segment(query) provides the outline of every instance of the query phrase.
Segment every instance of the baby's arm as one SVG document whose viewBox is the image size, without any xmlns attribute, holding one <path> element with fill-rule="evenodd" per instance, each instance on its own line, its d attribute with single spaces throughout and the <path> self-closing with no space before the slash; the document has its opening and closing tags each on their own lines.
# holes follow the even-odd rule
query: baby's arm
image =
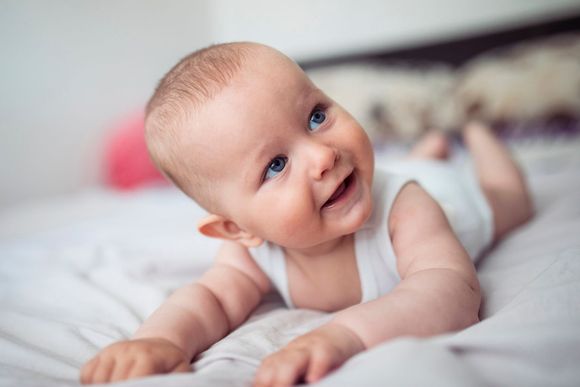
<svg viewBox="0 0 580 387">
<path fill-rule="evenodd" d="M 358 352 L 399 336 L 428 336 L 461 329 L 477 323 L 480 304 L 480 290 L 474 267 L 468 255 L 454 234 L 441 208 L 422 188 L 415 184 L 407 184 L 394 202 L 389 221 L 390 236 L 398 259 L 397 266 L 402 280 L 393 291 L 371 302 L 356 305 L 337 313 L 331 322 L 293 341 L 285 348 L 266 359 L 258 373 L 256 380 L 256 385 L 290 385 L 303 375 L 308 383 L 317 380 Z"/>
<path fill-rule="evenodd" d="M 228 332 L 238 327 L 258 304 L 265 293 L 269 291 L 270 284 L 267 278 L 254 262 L 245 248 L 233 242 L 226 242 L 219 251 L 213 267 L 205 273 L 197 283 L 188 284 L 174 292 L 163 305 L 156 310 L 139 329 L 131 340 L 116 343 L 106 348 L 82 368 L 81 377 L 82 383 L 97 383 L 110 382 L 139 377 L 151 374 L 186 371 L 190 370 L 190 362 L 194 356 L 225 336 Z"/>
<path fill-rule="evenodd" d="M 393 291 L 378 299 L 365 304 L 356 305 L 338 314 L 333 321 L 354 331 L 367 348 L 394 337 L 403 335 L 426 336 L 463 329 L 479 321 L 478 316 L 481 299 L 479 284 L 474 267 L 467 253 L 456 237 L 439 205 L 417 184 L 407 184 L 394 203 L 389 222 L 389 228 L 394 250 L 398 258 L 397 264 L 401 281 Z"/>
</svg>

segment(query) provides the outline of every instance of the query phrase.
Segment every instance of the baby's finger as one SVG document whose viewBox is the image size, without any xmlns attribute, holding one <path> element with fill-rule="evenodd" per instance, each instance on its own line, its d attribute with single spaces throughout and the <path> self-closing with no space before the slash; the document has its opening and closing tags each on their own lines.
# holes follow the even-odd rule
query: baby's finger
<svg viewBox="0 0 580 387">
<path fill-rule="evenodd" d="M 278 386 L 291 386 L 304 375 L 308 367 L 309 359 L 309 353 L 305 351 L 287 351 L 277 364 L 273 385 Z"/>
<path fill-rule="evenodd" d="M 192 370 L 191 366 L 189 363 L 185 362 L 182 362 L 178 364 L 171 372 L 178 372 L 176 373 L 183 372 L 191 372 Z"/>
<path fill-rule="evenodd" d="M 287 366 L 281 365 L 278 370 L 275 376 L 274 386 L 291 386 L 295 384 L 305 373 L 307 366 L 307 361 L 301 359 L 301 363 L 292 363 Z"/>
<path fill-rule="evenodd" d="M 269 386 L 273 384 L 272 381 L 274 376 L 274 372 L 273 368 L 265 367 L 263 365 L 258 368 L 258 369 L 254 378 L 253 387 L 264 387 Z"/>
<path fill-rule="evenodd" d="M 311 354 L 311 360 L 309 364 L 307 373 L 305 378 L 308 383 L 312 383 L 318 381 L 324 376 L 333 368 L 335 360 L 329 351 L 322 350 L 318 350 Z"/>
<path fill-rule="evenodd" d="M 156 373 L 156 368 L 154 363 L 152 359 L 148 357 L 142 356 L 135 360 L 134 364 L 127 375 L 126 379 L 131 379 L 143 377 L 149 375 Z"/>
<path fill-rule="evenodd" d="M 118 360 L 111 374 L 110 379 L 111 382 L 115 382 L 119 381 L 126 380 L 131 370 L 135 363 L 135 358 L 130 358 L 128 359 Z"/>
<path fill-rule="evenodd" d="M 105 356 L 106 357 L 101 357 L 92 377 L 92 383 L 105 383 L 110 380 L 110 376 L 113 370 L 115 362 L 111 357 Z"/>
<path fill-rule="evenodd" d="M 80 379 L 82 384 L 87 384 L 92 383 L 93 377 L 93 375 L 99 363 L 99 356 L 95 357 L 87 363 L 85 364 L 81 370 L 81 374 Z"/>
<path fill-rule="evenodd" d="M 278 353 L 266 357 L 262 362 L 256 373 L 254 380 L 254 387 L 264 387 L 273 385 L 274 378 L 276 374 L 277 362 Z"/>
</svg>

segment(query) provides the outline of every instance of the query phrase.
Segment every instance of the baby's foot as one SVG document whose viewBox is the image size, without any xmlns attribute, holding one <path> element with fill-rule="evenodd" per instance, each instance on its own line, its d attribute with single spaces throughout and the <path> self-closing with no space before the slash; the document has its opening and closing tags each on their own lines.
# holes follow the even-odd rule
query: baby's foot
<svg viewBox="0 0 580 387">
<path fill-rule="evenodd" d="M 408 156 L 409 158 L 438 159 L 443 160 L 449 158 L 450 147 L 448 139 L 443 133 L 433 130 L 424 135 L 412 148 Z"/>
<path fill-rule="evenodd" d="M 481 135 L 487 136 L 496 137 L 492 130 L 489 126 L 482 122 L 478 121 L 471 121 L 466 124 L 463 130 L 464 136 L 483 136 Z"/>
</svg>

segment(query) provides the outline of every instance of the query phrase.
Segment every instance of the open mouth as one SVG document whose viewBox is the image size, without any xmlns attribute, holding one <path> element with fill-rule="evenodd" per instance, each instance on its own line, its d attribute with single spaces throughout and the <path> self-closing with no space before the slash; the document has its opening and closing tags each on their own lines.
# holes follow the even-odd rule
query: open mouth
<svg viewBox="0 0 580 387">
<path fill-rule="evenodd" d="M 333 194 L 330 197 L 324 204 L 322 208 L 327 208 L 333 205 L 339 201 L 344 197 L 345 197 L 354 180 L 354 176 L 351 172 L 345 179 L 337 188 Z"/>
</svg>

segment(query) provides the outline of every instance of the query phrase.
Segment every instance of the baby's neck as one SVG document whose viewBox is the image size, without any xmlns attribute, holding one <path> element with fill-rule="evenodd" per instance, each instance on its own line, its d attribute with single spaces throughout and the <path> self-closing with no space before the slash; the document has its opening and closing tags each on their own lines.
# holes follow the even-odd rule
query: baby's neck
<svg viewBox="0 0 580 387">
<path fill-rule="evenodd" d="M 342 252 L 346 249 L 350 249 L 354 239 L 354 234 L 348 234 L 332 240 L 313 246 L 305 248 L 284 248 L 284 252 L 287 259 L 291 259 L 297 262 L 311 262 L 315 259 L 320 259 L 326 257 L 332 257 L 338 253 Z"/>
</svg>

